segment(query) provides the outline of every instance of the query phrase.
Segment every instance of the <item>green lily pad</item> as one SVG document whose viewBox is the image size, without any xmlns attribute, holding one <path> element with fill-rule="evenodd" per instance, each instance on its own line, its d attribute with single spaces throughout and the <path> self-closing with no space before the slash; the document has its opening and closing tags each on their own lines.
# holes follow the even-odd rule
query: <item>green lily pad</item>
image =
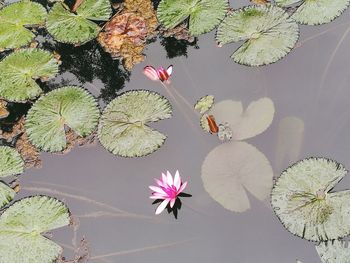
<svg viewBox="0 0 350 263">
<path fill-rule="evenodd" d="M 298 3 L 298 8 L 291 17 L 299 23 L 309 25 L 316 25 L 328 23 L 332 21 L 339 16 L 346 10 L 349 5 L 350 1 L 348 0 L 331 0 L 333 1 L 327 0 L 276 0 L 276 4 L 285 7 Z"/>
<path fill-rule="evenodd" d="M 0 10 L 0 50 L 18 48 L 24 46 L 28 44 L 32 41 L 35 36 L 35 34 L 25 27 L 33 27 L 37 26 L 44 25 L 47 14 L 45 8 L 41 5 L 37 3 L 25 0 L 19 2 L 8 5 L 4 7 Z"/>
<path fill-rule="evenodd" d="M 336 241 L 326 242 L 321 242 L 316 248 L 322 262 L 323 263 L 349 263 L 350 261 L 350 249 L 347 244 L 348 243 L 344 241 L 334 240 Z"/>
<path fill-rule="evenodd" d="M 101 29 L 94 21 L 108 21 L 108 20 L 112 13 L 111 5 L 109 0 L 85 0 L 77 9 L 75 13 L 70 11 L 65 5 L 59 2 L 54 5 L 49 13 L 46 25 L 49 33 L 59 42 L 75 44 L 83 44 L 97 37 Z"/>
<path fill-rule="evenodd" d="M 350 191 L 331 192 L 334 186 L 348 173 L 342 165 L 334 161 L 324 158 L 309 158 L 296 163 L 283 172 L 276 182 L 272 191 L 271 202 L 274 211 L 284 226 L 292 233 L 302 238 L 313 241 L 324 241 L 336 239 L 344 237 L 350 234 L 350 221 L 348 220 L 350 215 Z"/>
<path fill-rule="evenodd" d="M 17 102 L 23 102 L 30 99 L 33 99 L 38 96 L 43 92 L 35 80 L 40 78 L 41 79 L 46 80 L 55 76 L 58 72 L 58 62 L 50 52 L 39 49 L 22 49 L 12 53 L 3 59 L 0 63 L 0 97 L 5 99 L 5 100 Z"/>
<path fill-rule="evenodd" d="M 233 13 L 227 16 L 221 24 L 218 29 L 216 38 L 220 46 L 228 43 L 235 42 L 244 41 L 241 47 L 236 50 L 231 57 L 237 63 L 249 66 L 260 66 L 273 63 L 283 58 L 294 48 L 299 36 L 299 28 L 297 23 L 282 9 L 278 7 L 270 5 L 265 6 L 261 5 L 257 6 L 249 6 L 233 11 Z"/>
<path fill-rule="evenodd" d="M 130 91 L 119 96 L 110 103 L 105 109 L 100 120 L 98 132 L 99 140 L 103 146 L 114 154 L 125 157 L 141 157 L 152 153 L 162 146 L 166 138 L 165 135 L 147 126 L 148 123 L 172 117 L 172 108 L 169 101 L 158 93 L 144 90 Z"/>
<path fill-rule="evenodd" d="M 273 170 L 266 156 L 253 146 L 245 142 L 228 142 L 220 145 L 213 149 L 206 157 L 202 165 L 202 178 L 204 187 L 211 197 L 226 209 L 236 212 L 244 212 L 250 208 L 250 202 L 248 198 L 247 191 L 257 199 L 262 201 L 268 198 L 273 184 Z"/>
<path fill-rule="evenodd" d="M 16 194 L 16 192 L 11 188 L 2 182 L 0 180 L 0 209 L 4 207 L 6 205 L 12 201 Z"/>
<path fill-rule="evenodd" d="M 208 32 L 214 29 L 222 20 L 225 16 L 229 5 L 227 0 L 162 0 L 159 5 L 157 10 L 157 14 L 159 21 L 166 27 L 164 28 L 170 29 L 175 27 L 189 18 L 189 33 L 194 36 L 197 36 Z"/>
<path fill-rule="evenodd" d="M 211 109 L 214 103 L 214 96 L 210 95 L 207 95 L 198 100 L 194 107 L 197 110 L 202 114 Z"/>
<path fill-rule="evenodd" d="M 9 207 L 0 217 L 0 263 L 21 263 L 25 262 L 38 263 L 44 263 L 55 262 L 58 257 L 62 252 L 62 248 L 58 245 L 41 234 L 70 224 L 70 214 L 68 208 L 60 201 L 54 198 L 43 196 L 34 196 L 19 200 Z"/>
<path fill-rule="evenodd" d="M 93 96 L 83 89 L 79 87 L 71 86 L 67 86 L 62 88 L 54 90 L 39 98 L 34 104 L 27 114 L 25 126 L 29 139 L 34 146 L 45 151 L 52 152 L 58 152 L 64 150 L 66 147 L 66 131 L 68 127 L 81 137 L 85 137 L 91 134 L 95 129 L 97 125 L 99 116 L 100 115 L 97 103 Z"/>
<path fill-rule="evenodd" d="M 4 177 L 16 175 L 23 173 L 24 169 L 24 162 L 20 154 L 13 148 L 5 146 L 0 146 L 0 177 Z"/>
</svg>

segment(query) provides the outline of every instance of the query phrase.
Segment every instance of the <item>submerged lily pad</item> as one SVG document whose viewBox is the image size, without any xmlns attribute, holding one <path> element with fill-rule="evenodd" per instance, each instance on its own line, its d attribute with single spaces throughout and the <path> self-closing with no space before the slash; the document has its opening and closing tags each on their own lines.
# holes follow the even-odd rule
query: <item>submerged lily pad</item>
<svg viewBox="0 0 350 263">
<path fill-rule="evenodd" d="M 32 41 L 35 36 L 27 27 L 32 27 L 44 24 L 47 14 L 45 8 L 41 5 L 37 3 L 25 0 L 19 2 L 11 4 L 5 7 L 0 10 L 0 50 L 7 49 L 18 48 L 28 44 Z"/>
<path fill-rule="evenodd" d="M 234 11 L 232 14 L 228 15 L 220 25 L 218 29 L 216 38 L 220 46 L 229 43 L 234 42 L 245 41 L 242 46 L 235 51 L 231 57 L 237 63 L 249 66 L 260 66 L 276 62 L 288 54 L 294 48 L 299 36 L 299 29 L 298 24 L 282 9 L 273 5 L 266 6 L 260 5 L 258 6 L 248 6 Z"/>
<path fill-rule="evenodd" d="M 4 177 L 16 175 L 21 174 L 24 170 L 24 162 L 19 153 L 13 148 L 6 146 L 0 146 L 0 177 Z"/>
<path fill-rule="evenodd" d="M 43 92 L 35 80 L 39 79 L 46 80 L 55 76 L 58 72 L 58 62 L 54 57 L 54 55 L 47 51 L 39 49 L 22 49 L 15 52 L 4 58 L 0 63 L 0 97 L 9 101 L 20 102 L 35 98 Z"/>
<path fill-rule="evenodd" d="M 265 155 L 253 146 L 244 142 L 229 142 L 220 145 L 213 149 L 206 157 L 202 165 L 202 178 L 205 189 L 211 197 L 225 208 L 232 211 L 239 212 L 244 212 L 250 208 L 250 203 L 247 195 L 247 191 L 251 193 L 257 199 L 263 201 L 268 197 L 272 187 L 273 171 L 271 166 Z"/>
<path fill-rule="evenodd" d="M 16 202 L 7 209 L 0 217 L 0 263 L 21 263 L 25 262 L 38 263 L 45 263 L 54 262 L 62 252 L 62 248 L 58 245 L 41 234 L 70 224 L 70 214 L 68 208 L 60 201 L 54 198 L 43 196 L 35 196 L 22 199 Z"/>
<path fill-rule="evenodd" d="M 276 4 L 277 4 L 283 7 L 287 7 L 298 3 L 298 8 L 291 17 L 299 23 L 309 25 L 316 25 L 328 23 L 332 21 L 339 16 L 346 10 L 349 5 L 350 1 L 348 0 L 311 0 L 313 1 L 307 0 L 276 0 Z"/>
<path fill-rule="evenodd" d="M 79 87 L 71 86 L 67 86 L 62 88 L 51 91 L 37 100 L 27 114 L 25 126 L 29 139 L 37 148 L 50 152 L 58 152 L 64 150 L 66 146 L 66 133 L 68 127 L 75 132 L 78 136 L 85 137 L 91 134 L 95 129 L 97 125 L 99 116 L 99 111 L 96 100 L 86 91 Z"/>
<path fill-rule="evenodd" d="M 347 242 L 343 241 L 335 240 L 336 241 L 328 242 L 321 242 L 316 248 L 322 262 L 323 263 L 349 263 L 350 261 L 350 249 L 348 246 Z"/>
<path fill-rule="evenodd" d="M 198 100 L 194 107 L 197 110 L 202 114 L 211 109 L 214 103 L 214 96 L 210 95 L 207 95 Z"/>
<path fill-rule="evenodd" d="M 74 44 L 83 44 L 97 37 L 101 29 L 94 21 L 107 21 L 112 13 L 111 5 L 109 0 L 84 0 L 76 10 L 75 13 L 70 10 L 61 2 L 55 4 L 49 13 L 46 25 L 49 32 L 57 41 Z"/>
<path fill-rule="evenodd" d="M 229 5 L 227 0 L 162 0 L 159 5 L 157 11 L 157 15 L 160 22 L 168 29 L 174 28 L 189 18 L 189 33 L 194 36 L 197 36 L 208 32 L 214 29 L 221 21 L 225 16 Z"/>
<path fill-rule="evenodd" d="M 129 91 L 119 96 L 110 103 L 105 109 L 100 120 L 98 134 L 100 142 L 103 146 L 114 154 L 125 157 L 141 157 L 152 153 L 158 149 L 164 142 L 167 136 L 147 126 L 148 123 L 172 117 L 172 108 L 170 102 L 164 97 L 157 93 L 143 90 L 138 91 Z"/>
<path fill-rule="evenodd" d="M 2 182 L 0 180 L 0 209 L 12 201 L 16 193 L 14 190 Z"/>
<path fill-rule="evenodd" d="M 313 241 L 323 241 L 341 238 L 350 234 L 350 221 L 348 220 L 350 215 L 350 191 L 330 192 L 337 183 L 348 173 L 342 165 L 334 161 L 324 158 L 309 158 L 301 161 L 293 165 L 283 172 L 276 182 L 272 192 L 271 201 L 272 207 L 284 226 L 292 233 L 302 238 Z"/>
</svg>

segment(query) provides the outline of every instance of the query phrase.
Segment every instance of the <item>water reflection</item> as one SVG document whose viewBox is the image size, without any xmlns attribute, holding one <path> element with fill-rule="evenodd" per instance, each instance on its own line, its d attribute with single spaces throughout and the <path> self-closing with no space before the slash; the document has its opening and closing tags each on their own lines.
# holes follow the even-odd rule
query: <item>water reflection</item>
<svg viewBox="0 0 350 263">
<path fill-rule="evenodd" d="M 197 39 L 196 39 L 192 42 L 190 42 L 186 40 L 181 39 L 179 40 L 173 37 L 161 37 L 161 41 L 160 42 L 161 44 L 165 49 L 167 53 L 167 58 L 169 58 L 169 59 L 181 56 L 187 57 L 187 51 L 190 46 L 196 48 L 194 49 L 199 49 L 199 47 L 197 44 Z"/>
</svg>

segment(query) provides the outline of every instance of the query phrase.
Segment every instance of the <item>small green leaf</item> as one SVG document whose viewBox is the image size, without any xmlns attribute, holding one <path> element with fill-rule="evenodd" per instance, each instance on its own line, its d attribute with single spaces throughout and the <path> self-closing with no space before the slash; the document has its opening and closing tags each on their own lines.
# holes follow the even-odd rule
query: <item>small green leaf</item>
<svg viewBox="0 0 350 263">
<path fill-rule="evenodd" d="M 309 158 L 296 163 L 283 172 L 276 182 L 272 191 L 271 200 L 272 207 L 282 223 L 290 232 L 302 238 L 313 241 L 324 241 L 341 238 L 350 234 L 350 221 L 348 220 L 350 213 L 350 191 L 330 192 L 337 183 L 348 173 L 342 165 L 334 161 L 323 158 Z"/>
<path fill-rule="evenodd" d="M 347 245 L 347 242 L 343 241 L 335 240 L 334 241 L 326 242 L 321 242 L 318 246 L 317 244 L 316 249 L 319 255 L 322 262 L 323 263 L 349 263 L 350 261 L 350 249 Z"/>
<path fill-rule="evenodd" d="M 2 182 L 0 180 L 0 209 L 4 207 L 6 205 L 12 201 L 16 194 L 16 192 L 11 188 Z"/>
<path fill-rule="evenodd" d="M 25 126 L 29 139 L 36 147 L 49 152 L 56 152 L 64 150 L 66 147 L 66 135 L 65 137 L 66 126 L 73 130 L 76 134 L 82 137 L 85 137 L 91 134 L 95 129 L 97 125 L 99 116 L 99 111 L 96 100 L 86 91 L 80 87 L 68 86 L 50 92 L 38 99 L 27 114 Z"/>
<path fill-rule="evenodd" d="M 5 99 L 5 100 L 17 102 L 23 102 L 30 99 L 33 99 L 43 92 L 35 80 L 40 78 L 45 80 L 54 77 L 58 72 L 58 62 L 50 52 L 39 49 L 22 49 L 12 53 L 3 59 L 0 63 L 0 97 Z"/>
<path fill-rule="evenodd" d="M 16 175 L 23 173 L 24 169 L 24 162 L 20 154 L 13 148 L 5 146 L 0 146 L 0 177 L 4 177 Z"/>
<path fill-rule="evenodd" d="M 348 7 L 350 2 L 349 0 L 292 0 L 276 0 L 276 4 L 277 4 L 283 7 L 287 7 L 294 4 L 299 3 L 298 8 L 292 16 L 298 23 L 309 25 L 318 25 L 328 23 L 332 21 L 336 18 L 340 16 Z"/>
<path fill-rule="evenodd" d="M 281 59 L 289 53 L 294 48 L 299 36 L 299 29 L 297 23 L 281 8 L 274 6 L 263 6 L 248 6 L 234 11 L 232 14 L 228 15 L 220 25 L 218 29 L 216 38 L 219 44 L 222 45 L 233 42 L 244 41 L 243 45 L 236 50 L 231 57 L 237 63 L 249 66 L 260 66 L 273 63 Z"/>
<path fill-rule="evenodd" d="M 98 134 L 100 141 L 103 146 L 114 154 L 125 157 L 141 157 L 152 153 L 158 149 L 164 143 L 166 136 L 159 132 L 147 126 L 148 122 L 155 122 L 159 120 L 170 118 L 172 114 L 172 109 L 169 101 L 157 93 L 148 91 L 141 90 L 139 91 L 129 91 L 119 96 L 110 103 L 105 109 L 100 120 Z"/>
<path fill-rule="evenodd" d="M 41 5 L 37 3 L 29 1 L 24 0 L 19 2 L 11 4 L 6 6 L 0 10 L 0 49 L 9 49 L 18 48 L 24 46 L 28 44 L 32 41 L 35 36 L 27 27 L 32 27 L 42 25 L 44 25 L 47 14 L 45 8 Z"/>
<path fill-rule="evenodd" d="M 83 44 L 97 37 L 97 36 L 101 29 L 97 24 L 91 21 L 107 21 L 112 13 L 111 6 L 109 0 L 86 0 L 76 9 L 76 14 L 67 9 L 62 3 L 57 3 L 54 5 L 49 13 L 46 26 L 50 34 L 59 42 L 75 44 Z"/>
<path fill-rule="evenodd" d="M 16 202 L 7 209 L 3 213 L 0 217 L 0 263 L 21 263 L 25 262 L 38 263 L 45 263 L 54 262 L 62 252 L 62 248 L 58 245 L 41 234 L 70 224 L 70 214 L 68 208 L 60 201 L 54 198 L 43 196 L 35 196 L 22 199 Z"/>
<path fill-rule="evenodd" d="M 202 114 L 209 110 L 210 110 L 214 103 L 214 96 L 210 95 L 207 95 L 198 100 L 194 107 L 197 110 Z"/>
<path fill-rule="evenodd" d="M 228 7 L 228 0 L 162 0 L 158 6 L 157 15 L 160 22 L 168 29 L 174 28 L 175 27 L 184 21 L 189 17 L 189 31 L 191 35 L 196 36 L 206 33 L 214 29 L 221 21 L 224 17 L 227 11 Z"/>
</svg>

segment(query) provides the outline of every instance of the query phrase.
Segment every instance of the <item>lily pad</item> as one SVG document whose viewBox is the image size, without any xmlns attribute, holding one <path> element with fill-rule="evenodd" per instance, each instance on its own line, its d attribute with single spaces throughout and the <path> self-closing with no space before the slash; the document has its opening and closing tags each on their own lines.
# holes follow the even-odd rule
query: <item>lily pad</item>
<svg viewBox="0 0 350 263">
<path fill-rule="evenodd" d="M 23 173 L 24 169 L 24 162 L 19 153 L 13 148 L 6 146 L 0 146 L 0 177 L 4 177 L 16 175 Z"/>
<path fill-rule="evenodd" d="M 74 13 L 63 4 L 59 2 L 54 5 L 49 13 L 46 25 L 49 33 L 59 42 L 75 44 L 83 44 L 97 37 L 101 29 L 94 21 L 108 21 L 108 20 L 112 13 L 111 5 L 109 0 L 84 0 Z"/>
<path fill-rule="evenodd" d="M 232 140 L 244 140 L 255 136 L 264 132 L 272 123 L 275 111 L 273 101 L 269 98 L 266 97 L 250 103 L 244 112 L 242 102 L 230 100 L 225 100 L 217 103 L 201 118 L 201 126 L 205 131 L 209 132 L 209 127 L 205 117 L 208 115 L 212 115 L 215 119 L 217 125 L 226 123 L 232 132 Z"/>
<path fill-rule="evenodd" d="M 0 209 L 12 201 L 16 193 L 14 190 L 2 182 L 0 180 Z"/>
<path fill-rule="evenodd" d="M 0 217 L 0 263 L 6 263 L 10 262 L 15 263 L 31 262 L 32 263 L 43 263 L 54 262 L 62 252 L 62 248 L 58 245 L 41 234 L 70 224 L 70 214 L 68 208 L 60 201 L 54 198 L 43 196 L 35 196 L 19 200 L 9 207 Z"/>
<path fill-rule="evenodd" d="M 333 1 L 325 0 L 276 0 L 276 4 L 284 7 L 288 7 L 298 3 L 298 8 L 291 17 L 299 23 L 309 25 L 316 25 L 328 23 L 332 21 L 336 18 L 340 16 L 348 7 L 350 2 L 349 0 L 331 0 Z"/>
<path fill-rule="evenodd" d="M 321 259 L 322 263 L 349 263 L 350 261 L 350 249 L 348 246 L 347 242 L 343 241 L 335 240 L 336 241 L 328 242 L 323 242 L 316 246 L 316 249 Z"/>
<path fill-rule="evenodd" d="M 0 62 L 0 97 L 10 101 L 19 102 L 23 102 L 30 99 L 33 99 L 38 96 L 43 92 L 35 80 L 39 79 L 46 80 L 55 76 L 58 72 L 58 62 L 54 57 L 54 55 L 47 51 L 39 49 L 22 49 L 10 54 Z"/>
<path fill-rule="evenodd" d="M 162 0 L 159 5 L 157 10 L 157 14 L 159 21 L 163 24 L 166 29 L 171 29 L 175 27 L 183 22 L 189 18 L 189 33 L 193 36 L 197 36 L 208 32 L 214 29 L 224 18 L 229 6 L 228 1 L 226 0 Z"/>
<path fill-rule="evenodd" d="M 85 137 L 91 134 L 95 129 L 97 125 L 99 116 L 99 111 L 97 103 L 93 96 L 83 89 L 75 86 L 68 86 L 51 91 L 37 100 L 27 114 L 25 126 L 29 139 L 34 146 L 45 151 L 52 152 L 58 152 L 64 150 L 67 144 L 66 139 L 66 133 L 68 127 L 75 132 L 78 136 Z"/>
<path fill-rule="evenodd" d="M 244 41 L 241 47 L 236 50 L 231 57 L 237 63 L 249 66 L 260 66 L 273 63 L 281 59 L 289 53 L 294 47 L 299 37 L 299 28 L 297 23 L 282 9 L 278 7 L 270 5 L 267 6 L 259 5 L 257 6 L 248 6 L 234 11 L 232 14 L 228 15 L 220 25 L 218 29 L 216 38 L 220 46 L 228 43 L 235 42 Z"/>
<path fill-rule="evenodd" d="M 0 50 L 18 48 L 24 46 L 28 44 L 32 41 L 35 36 L 35 34 L 25 27 L 33 27 L 37 26 L 44 25 L 47 14 L 45 8 L 41 5 L 37 3 L 25 0 L 19 2 L 11 4 L 6 6 L 0 10 Z"/>
<path fill-rule="evenodd" d="M 268 160 L 263 153 L 250 144 L 243 142 L 229 142 L 220 145 L 213 149 L 206 157 L 202 165 L 202 178 L 205 189 L 213 199 L 227 209 L 236 212 L 244 212 L 250 208 L 250 202 L 247 195 L 247 191 L 259 200 L 263 201 L 269 196 L 273 183 L 273 170 Z"/>
<path fill-rule="evenodd" d="M 283 172 L 276 182 L 272 191 L 271 204 L 276 214 L 284 226 L 292 233 L 302 238 L 313 241 L 324 241 L 341 238 L 350 234 L 350 222 L 348 219 L 350 215 L 350 191 L 331 192 L 334 186 L 348 173 L 342 165 L 334 161 L 324 158 L 309 158 L 301 161 L 293 165 Z"/>
<path fill-rule="evenodd" d="M 125 157 L 141 157 L 152 153 L 162 146 L 166 138 L 165 135 L 149 127 L 148 123 L 172 117 L 172 108 L 170 103 L 166 98 L 155 92 L 143 90 L 137 91 L 129 91 L 119 96 L 110 103 L 105 109 L 100 120 L 98 132 L 99 140 L 103 146 L 114 154 Z"/>
<path fill-rule="evenodd" d="M 202 114 L 211 109 L 214 103 L 214 96 L 210 95 L 207 95 L 198 100 L 194 107 L 197 110 Z"/>
</svg>

